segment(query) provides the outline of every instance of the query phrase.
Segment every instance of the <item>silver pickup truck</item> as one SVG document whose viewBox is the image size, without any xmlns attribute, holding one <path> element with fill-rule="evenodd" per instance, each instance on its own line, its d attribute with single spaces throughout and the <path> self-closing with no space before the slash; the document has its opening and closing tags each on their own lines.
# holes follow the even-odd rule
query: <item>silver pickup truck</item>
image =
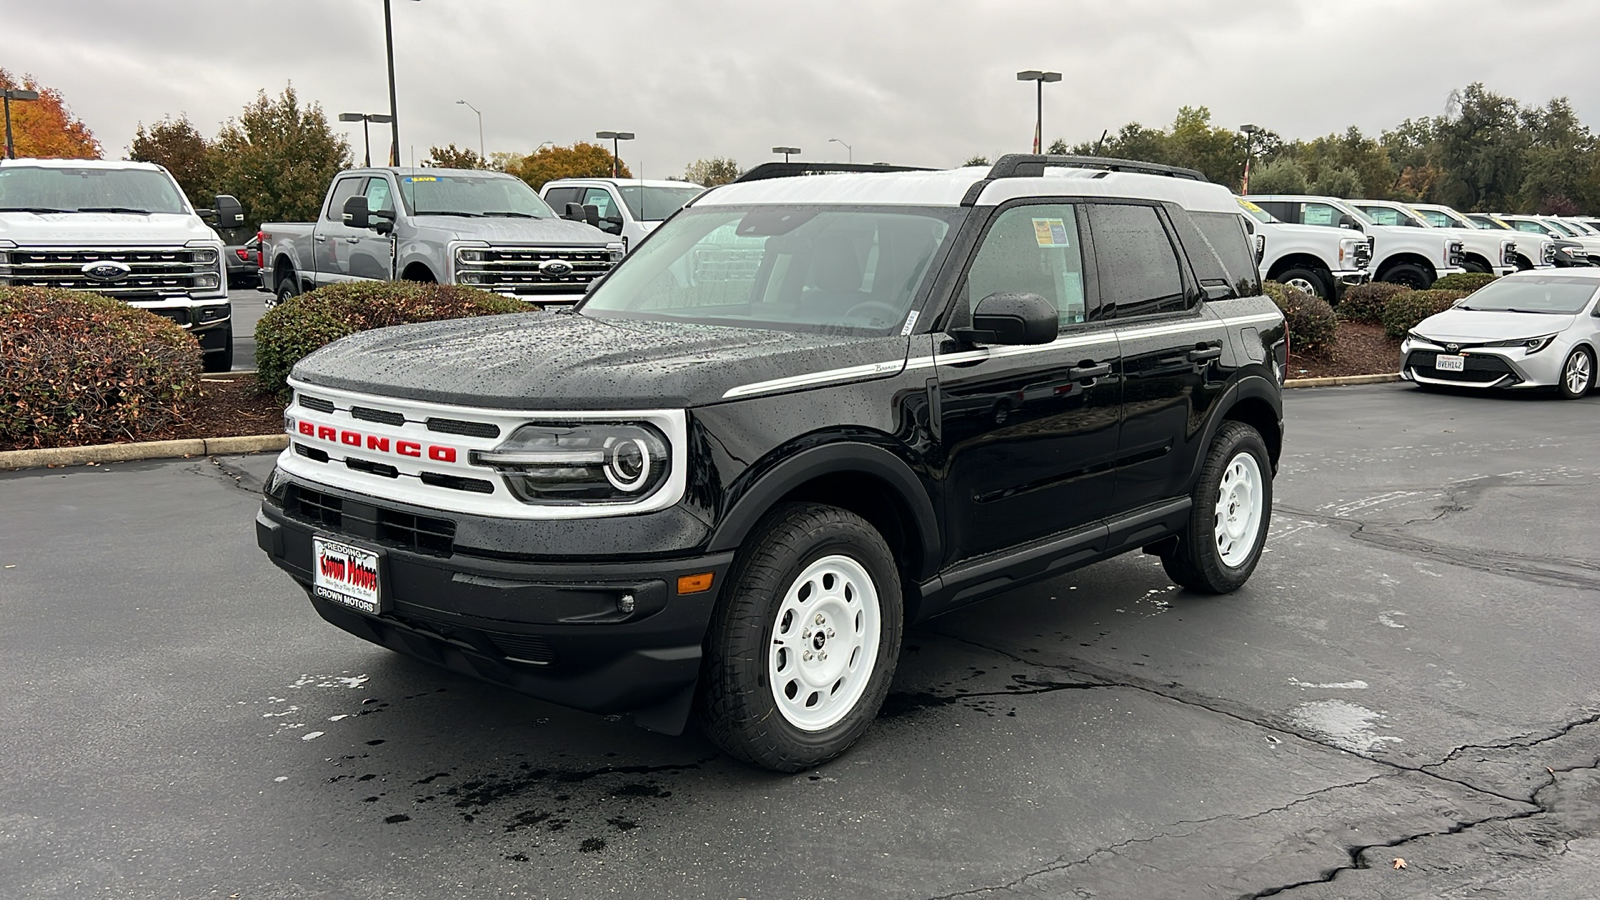
<svg viewBox="0 0 1600 900">
<path fill-rule="evenodd" d="M 624 253 L 620 240 L 589 225 L 560 218 L 528 185 L 516 177 L 493 171 L 403 168 L 365 168 L 342 171 L 330 186 L 316 223 L 263 223 L 260 288 L 279 301 L 319 286 L 342 281 L 401 280 L 469 285 L 539 303 L 572 303 L 582 297 L 592 281 L 607 272 Z"/>
</svg>

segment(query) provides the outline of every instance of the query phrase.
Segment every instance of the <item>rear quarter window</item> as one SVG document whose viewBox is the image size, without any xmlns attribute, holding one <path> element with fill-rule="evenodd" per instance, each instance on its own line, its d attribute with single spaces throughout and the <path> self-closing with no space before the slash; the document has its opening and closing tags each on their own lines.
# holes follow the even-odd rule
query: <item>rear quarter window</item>
<svg viewBox="0 0 1600 900">
<path fill-rule="evenodd" d="M 1190 215 L 1199 237 L 1198 246 L 1192 246 L 1187 234 L 1182 235 L 1198 277 L 1203 285 L 1226 284 L 1233 289 L 1235 296 L 1253 296 L 1260 293 L 1260 279 L 1252 241 L 1245 228 L 1242 216 L 1226 213 L 1195 213 Z"/>
</svg>

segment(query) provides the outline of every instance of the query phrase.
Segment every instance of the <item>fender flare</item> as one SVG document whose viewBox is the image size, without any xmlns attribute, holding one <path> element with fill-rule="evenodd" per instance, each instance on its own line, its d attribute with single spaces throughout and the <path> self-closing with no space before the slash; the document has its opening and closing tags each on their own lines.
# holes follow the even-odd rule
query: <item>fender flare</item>
<svg viewBox="0 0 1600 900">
<path fill-rule="evenodd" d="M 1215 403 L 1215 412 L 1206 426 L 1202 446 L 1209 447 L 1222 423 L 1228 420 L 1228 413 L 1241 402 L 1247 400 L 1262 400 L 1274 411 L 1278 428 L 1278 446 L 1274 455 L 1273 463 L 1276 470 L 1282 451 L 1282 424 L 1283 418 L 1282 389 L 1270 378 L 1263 374 L 1251 373 L 1241 376 Z M 1196 458 L 1196 472 L 1204 462 L 1205 452 L 1201 451 Z"/>
<path fill-rule="evenodd" d="M 942 538 L 937 513 L 923 483 L 907 463 L 887 449 L 859 442 L 840 442 L 806 449 L 783 459 L 762 475 L 737 497 L 712 536 L 708 550 L 714 552 L 738 549 L 763 515 L 783 497 L 806 482 L 823 475 L 841 472 L 854 472 L 874 477 L 887 484 L 910 514 L 908 537 L 921 543 L 923 568 L 937 567 L 942 557 Z"/>
</svg>

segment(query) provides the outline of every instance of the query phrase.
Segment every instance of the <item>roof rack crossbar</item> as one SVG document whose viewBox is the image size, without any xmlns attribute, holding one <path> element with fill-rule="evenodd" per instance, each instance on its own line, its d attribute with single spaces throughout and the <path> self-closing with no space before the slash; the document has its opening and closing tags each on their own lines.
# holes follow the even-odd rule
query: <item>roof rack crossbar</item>
<svg viewBox="0 0 1600 900">
<path fill-rule="evenodd" d="M 806 162 L 778 162 L 774 161 L 756 166 L 736 179 L 736 183 L 819 174 L 904 172 L 915 171 L 935 171 L 925 167 L 902 166 L 877 163 L 869 164 Z"/>
<path fill-rule="evenodd" d="M 996 161 L 988 175 L 989 179 L 1042 176 L 1047 167 L 1080 168 L 1165 176 L 1208 182 L 1204 174 L 1196 170 L 1147 162 L 1106 157 L 1023 154 L 1006 154 Z"/>
</svg>

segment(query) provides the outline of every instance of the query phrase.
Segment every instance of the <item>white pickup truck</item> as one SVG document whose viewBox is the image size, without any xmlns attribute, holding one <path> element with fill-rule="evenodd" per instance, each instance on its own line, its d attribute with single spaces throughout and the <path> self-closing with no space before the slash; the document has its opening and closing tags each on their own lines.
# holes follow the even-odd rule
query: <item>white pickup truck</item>
<svg viewBox="0 0 1600 900">
<path fill-rule="evenodd" d="M 1262 240 L 1262 253 L 1259 264 L 1262 279 L 1283 283 L 1335 304 L 1346 288 L 1368 282 L 1371 247 L 1364 237 L 1312 225 L 1299 225 L 1282 222 L 1247 198 L 1238 197 L 1239 205 L 1252 220 L 1255 232 Z"/>
<path fill-rule="evenodd" d="M 1438 227 L 1483 230 L 1499 238 L 1511 237 L 1516 244 L 1516 269 L 1523 270 L 1554 267 L 1557 246 L 1552 239 L 1542 236 L 1522 234 L 1507 235 L 1502 232 L 1516 231 L 1509 226 L 1501 227 L 1498 223 L 1477 221 L 1448 206 L 1437 204 L 1410 204 L 1409 208 L 1416 211 L 1427 221 Z"/>
<path fill-rule="evenodd" d="M 232 322 L 222 261 L 223 242 L 207 221 L 224 228 L 237 227 L 243 219 L 240 203 L 229 195 L 216 196 L 214 209 L 195 210 L 168 171 L 155 164 L 125 161 L 0 159 L 0 285 L 64 288 L 103 294 L 171 319 L 194 335 L 203 351 L 206 371 L 226 371 L 233 366 Z"/>
<path fill-rule="evenodd" d="M 565 217 L 586 222 L 622 239 L 626 253 L 662 222 L 704 190 L 703 186 L 688 182 L 661 180 L 596 178 L 571 178 L 549 181 L 541 187 L 541 197 L 554 209 Z"/>
<path fill-rule="evenodd" d="M 1381 225 L 1414 228 L 1440 228 L 1461 241 L 1463 246 L 1462 264 L 1467 271 L 1503 276 L 1518 270 L 1518 246 L 1514 238 L 1470 227 L 1460 227 L 1454 224 L 1439 225 L 1419 211 L 1399 202 L 1352 199 L 1347 202 Z"/>
<path fill-rule="evenodd" d="M 316 223 L 266 223 L 261 226 L 262 258 L 261 287 L 279 301 L 319 286 L 342 281 L 400 280 L 468 285 L 538 303 L 570 304 L 580 299 L 593 281 L 608 272 L 624 252 L 621 242 L 592 226 L 560 218 L 525 182 L 511 175 L 492 171 L 419 168 L 364 168 L 341 172 L 330 186 Z"/>
<path fill-rule="evenodd" d="M 1427 289 L 1440 277 L 1465 271 L 1463 241 L 1444 230 L 1380 225 L 1346 201 L 1330 197 L 1302 195 L 1251 195 L 1250 200 L 1285 222 L 1348 230 L 1372 239 L 1372 259 L 1370 266 L 1374 280 L 1400 284 L 1415 289 Z"/>
</svg>

